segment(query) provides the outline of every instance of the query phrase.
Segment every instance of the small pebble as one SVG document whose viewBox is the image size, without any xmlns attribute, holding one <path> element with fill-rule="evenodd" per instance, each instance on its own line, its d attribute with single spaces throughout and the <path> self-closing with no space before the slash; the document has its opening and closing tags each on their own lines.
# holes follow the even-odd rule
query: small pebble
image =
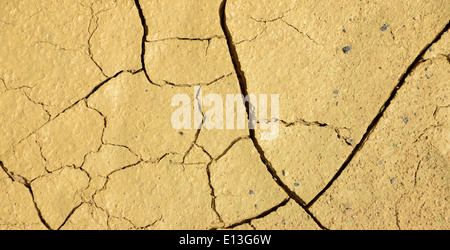
<svg viewBox="0 0 450 250">
<path fill-rule="evenodd" d="M 406 125 L 409 121 L 410 120 L 406 117 L 403 119 L 405 123 Z"/>
<path fill-rule="evenodd" d="M 180 135 L 184 135 L 184 133 L 180 131 L 179 133 Z"/>
<path fill-rule="evenodd" d="M 389 27 L 385 24 L 379 29 L 382 31 L 386 31 L 388 28 Z"/>
<path fill-rule="evenodd" d="M 288 176 L 289 174 L 289 172 L 285 170 L 282 170 L 283 177 L 284 176 Z"/>
<path fill-rule="evenodd" d="M 250 190 L 249 193 L 251 195 L 255 194 L 253 190 Z"/>
<path fill-rule="evenodd" d="M 378 163 L 380 164 L 378 165 L 383 165 L 381 164 L 383 163 L 381 159 Z"/>
<path fill-rule="evenodd" d="M 342 49 L 345 54 L 348 54 L 350 50 L 354 49 L 350 46 L 346 46 Z"/>
<path fill-rule="evenodd" d="M 392 184 L 394 184 L 396 180 L 396 177 L 395 177 L 391 179 L 390 182 Z"/>
<path fill-rule="evenodd" d="M 339 94 L 339 90 L 336 90 L 332 93 L 336 94 Z"/>
<path fill-rule="evenodd" d="M 296 186 L 299 186 L 299 183 L 297 182 L 293 184 Z"/>
<path fill-rule="evenodd" d="M 343 32 L 346 33 L 346 29 L 343 29 Z"/>
<path fill-rule="evenodd" d="M 431 78 L 427 75 L 425 75 L 427 79 L 429 79 Z"/>
</svg>

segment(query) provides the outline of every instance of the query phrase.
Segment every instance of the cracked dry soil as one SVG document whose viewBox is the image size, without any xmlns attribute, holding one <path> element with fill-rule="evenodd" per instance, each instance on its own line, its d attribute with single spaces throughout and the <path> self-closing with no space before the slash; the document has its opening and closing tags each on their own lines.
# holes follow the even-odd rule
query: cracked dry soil
<svg viewBox="0 0 450 250">
<path fill-rule="evenodd" d="M 233 0 L 60 0 L 1 0 L 0 6 L 0 229 L 450 229 L 449 214 L 450 174 L 449 170 L 450 6 L 446 0 L 413 1 L 409 0 L 267 1 Z M 193 86 L 202 86 L 203 95 L 250 94 L 280 94 L 280 129 L 278 138 L 271 141 L 260 140 L 262 129 L 228 130 L 188 129 L 174 130 L 170 123 L 173 110 L 170 101 L 177 93 L 193 96 Z M 247 115 L 251 109 L 246 102 Z"/>
</svg>

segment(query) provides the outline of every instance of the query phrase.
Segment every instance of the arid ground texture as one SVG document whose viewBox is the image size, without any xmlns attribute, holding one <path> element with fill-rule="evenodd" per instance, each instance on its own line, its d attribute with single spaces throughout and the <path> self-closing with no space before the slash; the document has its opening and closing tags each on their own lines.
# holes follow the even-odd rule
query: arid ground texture
<svg viewBox="0 0 450 250">
<path fill-rule="evenodd" d="M 219 229 L 269 230 L 383 229 L 404 230 L 449 229 L 450 159 L 450 4 L 448 0 L 285 0 L 0 0 L 0 229 L 43 230 L 187 229 L 192 230 Z M 280 127 L 274 140 L 262 140 L 263 126 L 248 127 L 254 105 L 242 100 L 243 113 L 233 109 L 231 115 L 244 115 L 247 126 L 243 129 L 173 128 L 172 115 L 181 107 L 171 104 L 175 95 L 188 95 L 192 102 L 187 109 L 195 113 L 197 99 L 210 95 L 224 99 L 229 94 L 247 96 L 279 95 L 279 116 L 270 120 Z M 200 107 L 202 120 L 218 118 L 209 111 L 211 104 Z M 266 124 L 257 117 L 257 125 Z"/>
</svg>

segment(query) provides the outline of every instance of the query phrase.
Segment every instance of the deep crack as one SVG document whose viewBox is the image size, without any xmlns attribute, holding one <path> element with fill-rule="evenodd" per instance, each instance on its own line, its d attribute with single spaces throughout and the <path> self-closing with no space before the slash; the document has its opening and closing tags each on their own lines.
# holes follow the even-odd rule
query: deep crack
<svg viewBox="0 0 450 250">
<path fill-rule="evenodd" d="M 444 33 L 450 30 L 450 20 L 447 24 L 437 35 L 432 41 L 432 42 L 426 45 L 411 64 L 410 64 L 405 72 L 401 76 L 398 83 L 392 91 L 388 99 L 384 103 L 380 109 L 379 113 L 375 117 L 370 124 L 362 138 L 352 151 L 340 168 L 333 177 L 323 189 L 306 205 L 306 208 L 310 208 L 333 184 L 340 176 L 345 169 L 347 168 L 354 158 L 363 147 L 365 143 L 369 138 L 371 134 L 375 129 L 381 119 L 386 111 L 389 107 L 396 96 L 398 92 L 406 82 L 407 77 L 415 70 L 415 68 L 423 62 L 423 58 L 426 53 L 434 44 L 440 40 Z"/>
<path fill-rule="evenodd" d="M 232 229 L 239 226 L 250 223 L 254 220 L 261 219 L 275 212 L 282 207 L 284 207 L 290 200 L 290 198 L 286 198 L 288 199 L 285 199 L 280 203 L 273 207 L 261 213 L 256 216 L 242 220 L 242 221 L 234 223 L 224 228 L 227 229 Z"/>
<path fill-rule="evenodd" d="M 150 78 L 146 69 L 145 58 L 146 48 L 146 44 L 148 33 L 148 26 L 141 6 L 139 0 L 134 0 L 135 4 L 136 8 L 137 6 L 139 16 L 143 27 L 143 34 L 141 46 L 141 60 L 142 70 L 144 73 L 147 79 L 151 84 L 161 87 L 159 84 L 153 82 Z"/>
<path fill-rule="evenodd" d="M 31 196 L 35 209 L 40 220 L 43 225 L 49 230 L 53 230 L 44 218 L 35 200 L 34 192 L 33 191 L 30 182 L 25 177 L 19 176 L 16 177 L 15 174 L 11 173 L 4 165 L 4 164 L 1 160 L 0 163 L 0 167 L 13 182 L 17 182 L 25 186 L 28 190 Z"/>
<path fill-rule="evenodd" d="M 248 96 L 247 81 L 245 73 L 242 69 L 241 65 L 236 48 L 235 44 L 233 42 L 233 38 L 229 29 L 227 25 L 226 14 L 226 8 L 227 0 L 223 0 L 220 7 L 219 12 L 221 26 L 226 38 L 231 60 L 233 64 L 239 83 L 241 92 L 243 96 Z M 294 192 L 283 182 L 270 162 L 266 157 L 265 154 L 256 137 L 255 130 L 250 128 L 249 131 L 250 137 L 254 145 L 260 156 L 261 160 L 266 167 L 268 171 L 272 176 L 275 181 L 285 192 L 291 198 L 305 210 L 317 224 L 321 229 L 327 229 L 317 219 L 306 207 L 306 202 L 298 195 Z M 246 109 L 247 115 L 250 121 L 250 102 L 244 102 Z"/>
</svg>

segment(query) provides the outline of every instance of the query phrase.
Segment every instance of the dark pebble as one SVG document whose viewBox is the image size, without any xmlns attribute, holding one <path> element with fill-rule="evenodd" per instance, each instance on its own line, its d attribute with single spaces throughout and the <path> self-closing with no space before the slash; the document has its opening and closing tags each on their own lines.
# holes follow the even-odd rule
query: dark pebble
<svg viewBox="0 0 450 250">
<path fill-rule="evenodd" d="M 395 177 L 391 179 L 390 182 L 392 184 L 394 184 L 396 180 L 396 177 Z"/>
<path fill-rule="evenodd" d="M 345 54 L 348 54 L 351 49 L 352 51 L 352 47 L 350 46 L 346 46 L 342 49 Z"/>
<path fill-rule="evenodd" d="M 382 31 L 386 31 L 388 28 L 388 27 L 385 23 L 381 28 L 380 30 Z"/>
</svg>

